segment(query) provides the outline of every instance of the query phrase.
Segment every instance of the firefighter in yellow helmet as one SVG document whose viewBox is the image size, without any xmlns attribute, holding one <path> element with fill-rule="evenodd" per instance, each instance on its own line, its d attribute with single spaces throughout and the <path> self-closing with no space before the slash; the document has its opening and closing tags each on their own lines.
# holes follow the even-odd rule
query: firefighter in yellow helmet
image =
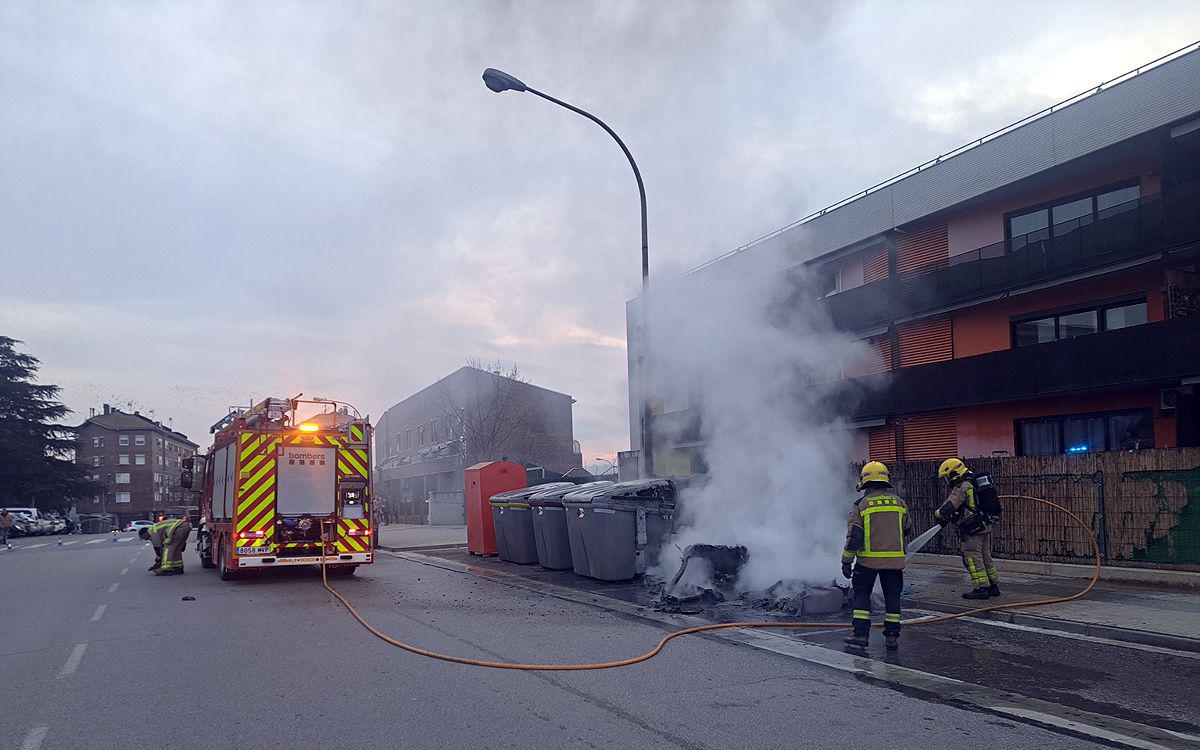
<svg viewBox="0 0 1200 750">
<path fill-rule="evenodd" d="M 911 528 L 906 502 L 893 491 L 887 467 L 882 462 L 872 461 L 863 466 L 856 489 L 864 493 L 852 506 L 847 527 L 847 537 L 842 557 L 842 573 L 853 582 L 853 634 L 845 640 L 848 645 L 861 648 L 867 646 L 871 625 L 871 595 L 878 577 L 885 601 L 884 633 L 886 649 L 897 649 L 900 630 L 900 603 L 905 563 L 906 537 Z"/>
<path fill-rule="evenodd" d="M 955 523 L 959 532 L 961 555 L 973 588 L 962 595 L 964 599 L 979 600 L 1000 596 L 998 576 L 991 554 L 991 526 L 980 511 L 974 475 L 960 458 L 947 458 L 939 467 L 938 477 L 947 481 L 949 490 L 947 500 L 934 514 L 936 520 L 943 526 Z"/>
</svg>

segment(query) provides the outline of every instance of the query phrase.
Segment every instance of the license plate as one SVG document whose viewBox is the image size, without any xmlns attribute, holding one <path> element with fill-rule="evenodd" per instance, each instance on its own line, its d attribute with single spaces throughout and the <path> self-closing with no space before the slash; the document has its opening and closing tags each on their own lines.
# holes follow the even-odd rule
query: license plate
<svg viewBox="0 0 1200 750">
<path fill-rule="evenodd" d="M 266 554 L 270 552 L 270 546 L 258 546 L 256 547 L 238 547 L 237 550 L 238 554 L 247 555 Z"/>
</svg>

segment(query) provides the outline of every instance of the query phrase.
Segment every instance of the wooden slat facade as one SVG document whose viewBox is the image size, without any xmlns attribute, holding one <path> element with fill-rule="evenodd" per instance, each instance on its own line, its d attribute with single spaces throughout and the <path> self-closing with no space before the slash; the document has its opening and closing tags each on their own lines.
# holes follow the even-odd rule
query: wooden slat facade
<svg viewBox="0 0 1200 750">
<path fill-rule="evenodd" d="M 870 460 L 881 461 L 889 465 L 896 460 L 896 450 L 895 427 L 890 425 L 868 428 L 868 452 Z"/>
<path fill-rule="evenodd" d="M 920 274 L 948 265 L 948 231 L 945 223 L 901 234 L 897 243 L 897 273 L 902 276 Z"/>
<path fill-rule="evenodd" d="M 951 318 L 947 316 L 939 316 L 897 326 L 899 349 L 899 367 L 909 367 L 953 359 L 953 335 Z"/>
<path fill-rule="evenodd" d="M 957 456 L 957 433 L 956 414 L 954 410 L 948 410 L 906 416 L 902 423 L 902 446 L 903 460 L 943 460 L 947 458 Z"/>
<path fill-rule="evenodd" d="M 865 260 L 863 265 L 864 283 L 869 283 L 887 278 L 888 276 L 888 260 L 886 246 L 880 246 L 876 252 Z"/>
</svg>

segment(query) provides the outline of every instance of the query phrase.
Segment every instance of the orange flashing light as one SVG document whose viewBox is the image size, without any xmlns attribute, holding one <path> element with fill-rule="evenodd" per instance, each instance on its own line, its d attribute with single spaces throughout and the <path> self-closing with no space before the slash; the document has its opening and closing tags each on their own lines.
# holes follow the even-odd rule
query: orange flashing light
<svg viewBox="0 0 1200 750">
<path fill-rule="evenodd" d="M 303 423 L 298 426 L 298 430 L 305 432 L 315 432 L 319 430 L 319 426 L 315 424 L 309 423 Z"/>
</svg>

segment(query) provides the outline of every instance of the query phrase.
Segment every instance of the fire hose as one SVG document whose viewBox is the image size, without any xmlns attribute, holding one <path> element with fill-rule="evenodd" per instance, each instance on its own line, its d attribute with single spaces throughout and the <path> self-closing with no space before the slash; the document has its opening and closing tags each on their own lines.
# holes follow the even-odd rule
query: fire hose
<svg viewBox="0 0 1200 750">
<path fill-rule="evenodd" d="M 681 629 L 664 635 L 652 649 L 640 655 L 615 661 L 581 664 L 527 664 L 482 660 L 443 654 L 402 642 L 383 633 L 371 625 L 344 596 L 330 586 L 327 575 L 326 565 L 322 556 L 322 582 L 325 589 L 341 602 L 355 619 L 372 634 L 391 645 L 417 655 L 453 663 L 490 668 L 529 671 L 581 671 L 607 669 L 628 666 L 649 660 L 660 653 L 670 640 L 687 635 L 727 629 L 825 629 L 851 627 L 849 623 L 805 622 L 739 622 L 710 624 Z M 1009 610 L 1063 603 L 1079 599 L 1092 591 L 1100 579 L 1101 565 L 1098 542 L 1090 527 L 1067 508 L 1041 498 L 1022 495 L 1000 495 L 1002 499 L 1030 501 L 1054 508 L 1064 513 L 1085 532 L 1092 545 L 1094 561 L 1093 576 L 1084 588 L 1072 595 L 991 605 L 954 613 L 943 614 L 902 621 L 901 626 L 917 626 L 949 621 L 996 611 Z M 882 622 L 873 626 L 882 628 Z"/>
</svg>

